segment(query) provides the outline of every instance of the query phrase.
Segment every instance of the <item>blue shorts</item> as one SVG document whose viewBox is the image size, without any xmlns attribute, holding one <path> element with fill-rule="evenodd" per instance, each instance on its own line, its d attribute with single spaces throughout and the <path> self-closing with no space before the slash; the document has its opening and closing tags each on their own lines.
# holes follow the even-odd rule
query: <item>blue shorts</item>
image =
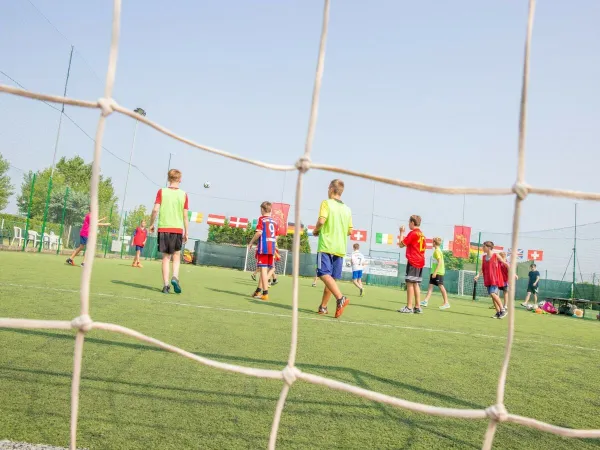
<svg viewBox="0 0 600 450">
<path fill-rule="evenodd" d="M 88 237 L 80 236 L 80 245 L 85 245 L 83 246 L 87 245 L 88 239 Z"/>
<path fill-rule="evenodd" d="M 493 294 L 497 294 L 499 293 L 499 289 L 498 286 L 492 285 L 487 287 L 488 294 L 492 295 Z"/>
<path fill-rule="evenodd" d="M 362 279 L 363 274 L 363 270 L 357 270 L 352 272 L 352 278 L 353 280 L 358 279 Z"/>
<path fill-rule="evenodd" d="M 144 246 L 142 246 L 136 245 L 136 251 L 141 251 L 143 250 Z"/>
<path fill-rule="evenodd" d="M 318 252 L 317 255 L 317 275 L 320 277 L 328 275 L 335 279 L 341 279 L 344 257 L 325 253 Z"/>
</svg>

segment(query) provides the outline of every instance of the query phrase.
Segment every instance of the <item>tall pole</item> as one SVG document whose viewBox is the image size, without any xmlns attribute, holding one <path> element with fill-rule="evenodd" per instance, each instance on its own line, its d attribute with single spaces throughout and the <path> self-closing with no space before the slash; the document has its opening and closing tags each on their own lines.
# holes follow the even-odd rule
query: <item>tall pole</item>
<svg viewBox="0 0 600 450">
<path fill-rule="evenodd" d="M 371 221 L 370 225 L 369 242 L 369 256 L 371 256 L 372 239 L 373 235 L 374 212 L 375 202 L 375 181 L 373 181 L 373 187 L 372 204 Z"/>
<path fill-rule="evenodd" d="M 121 220 L 119 230 L 123 227 L 123 215 L 125 204 L 127 192 L 128 184 L 133 154 L 135 146 L 136 137 L 139 121 L 136 119 L 134 126 L 134 130 L 132 142 L 129 159 L 127 174 L 126 178 L 124 191 L 121 212 Z M 141 108 L 137 107 L 134 111 L 142 116 L 146 116 L 146 112 Z"/>
<path fill-rule="evenodd" d="M 574 212 L 575 210 L 574 223 L 574 235 L 573 258 L 573 276 L 572 281 L 571 298 L 575 298 L 575 294 L 576 272 L 576 253 L 577 231 L 577 203 L 576 201 Z"/>
<path fill-rule="evenodd" d="M 463 200 L 462 217 L 462 224 L 464 227 L 465 221 L 465 214 L 466 198 L 466 194 L 463 194 Z"/>
<path fill-rule="evenodd" d="M 47 194 L 43 218 L 40 241 L 38 252 L 41 252 L 43 246 L 46 224 L 52 187 L 52 180 L 55 167 L 59 143 L 62 120 L 66 104 L 62 103 L 58 126 L 53 155 L 50 178 L 49 178 Z M 63 96 L 66 97 L 72 61 L 72 58 L 74 50 L 73 44 L 71 47 L 68 68 L 66 77 Z"/>
<path fill-rule="evenodd" d="M 475 274 L 476 276 L 479 272 L 479 259 L 481 244 L 481 232 L 479 232 L 478 239 L 477 255 L 476 262 L 476 267 Z M 475 280 L 474 283 L 472 295 L 472 300 L 475 301 L 477 297 L 477 293 L 476 289 L 477 283 Z M 469 246 L 470 248 L 470 244 L 469 242 Z"/>
<path fill-rule="evenodd" d="M 169 155 L 168 165 L 168 169 L 167 172 L 169 172 L 171 167 L 171 159 L 174 154 L 175 156 L 175 153 L 170 152 Z M 167 180 L 166 185 L 168 188 L 168 176 L 167 174 Z"/>
<path fill-rule="evenodd" d="M 64 201 L 63 206 L 63 210 L 59 235 L 57 249 L 57 255 L 61 254 L 60 253 L 60 248 L 63 240 L 64 226 L 65 219 L 67 207 L 67 201 L 69 193 L 69 187 L 67 187 L 65 191 Z M 49 246 L 50 248 L 50 243 Z"/>
</svg>

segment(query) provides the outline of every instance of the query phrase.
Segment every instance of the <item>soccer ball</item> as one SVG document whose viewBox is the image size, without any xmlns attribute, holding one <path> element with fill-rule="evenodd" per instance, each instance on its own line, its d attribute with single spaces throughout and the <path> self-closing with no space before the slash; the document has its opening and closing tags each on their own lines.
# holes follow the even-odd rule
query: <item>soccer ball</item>
<svg viewBox="0 0 600 450">
<path fill-rule="evenodd" d="M 210 188 L 211 184 L 211 183 L 207 181 L 206 183 L 205 181 L 203 187 L 207 189 Z"/>
<path fill-rule="evenodd" d="M 527 308 L 528 311 L 534 311 L 532 310 L 536 309 L 535 305 L 529 304 L 528 304 L 526 308 Z"/>
</svg>

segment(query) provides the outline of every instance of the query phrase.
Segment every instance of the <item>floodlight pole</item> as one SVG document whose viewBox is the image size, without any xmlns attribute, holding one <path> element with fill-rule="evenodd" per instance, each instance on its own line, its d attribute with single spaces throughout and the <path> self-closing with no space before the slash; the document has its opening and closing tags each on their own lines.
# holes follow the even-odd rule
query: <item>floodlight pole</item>
<svg viewBox="0 0 600 450">
<path fill-rule="evenodd" d="M 369 242 L 369 256 L 371 256 L 372 239 L 373 235 L 374 212 L 375 202 L 375 189 L 376 185 L 374 180 L 373 183 L 373 189 L 372 204 L 371 221 L 370 225 Z"/>
<path fill-rule="evenodd" d="M 577 202 L 575 202 L 574 215 L 574 235 L 573 258 L 573 274 L 571 292 L 571 298 L 574 299 L 575 294 L 576 272 L 576 253 L 577 231 Z"/>
<path fill-rule="evenodd" d="M 173 155 L 175 155 L 176 154 L 171 152 L 169 153 L 168 168 L 167 173 L 170 171 L 171 167 L 171 159 Z M 168 187 L 169 183 L 168 176 L 167 174 L 167 177 L 166 187 Z"/>
<path fill-rule="evenodd" d="M 128 184 L 133 154 L 135 146 L 138 123 L 140 122 L 136 119 L 135 123 L 132 143 L 130 152 L 127 175 L 126 178 L 121 211 L 120 210 L 121 215 L 120 226 L 119 225 L 120 234 L 125 234 L 121 232 L 122 228 L 124 225 L 123 220 L 124 208 L 126 199 Z M 146 116 L 146 111 L 138 107 L 133 111 L 142 116 Z"/>
</svg>

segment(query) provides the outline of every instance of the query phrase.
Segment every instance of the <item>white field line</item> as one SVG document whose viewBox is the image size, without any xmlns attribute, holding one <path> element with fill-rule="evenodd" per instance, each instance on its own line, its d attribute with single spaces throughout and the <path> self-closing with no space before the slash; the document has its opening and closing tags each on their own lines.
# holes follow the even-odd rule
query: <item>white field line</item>
<svg viewBox="0 0 600 450">
<path fill-rule="evenodd" d="M 336 323 L 352 325 L 386 328 L 421 331 L 426 332 L 458 335 L 490 339 L 506 340 L 506 336 L 491 335 L 478 333 L 471 333 L 453 330 L 431 328 L 390 324 L 384 324 L 365 322 L 342 320 L 338 319 L 334 321 L 330 319 L 318 317 L 312 317 L 300 315 L 300 320 L 308 320 L 325 322 L 333 324 Z M 94 292 L 90 292 L 92 296 L 124 299 L 148 302 L 159 304 L 169 305 L 211 310 L 223 312 L 229 312 L 273 317 L 292 318 L 291 314 L 281 314 L 230 308 L 201 305 L 178 302 L 154 300 L 154 299 Z M 11 283 L 0 283 L 0 286 L 6 286 L 22 288 L 31 288 L 40 290 L 70 293 L 79 293 L 80 290 L 56 288 L 52 288 L 44 286 L 26 285 Z M 596 352 L 600 352 L 600 348 L 585 347 L 581 346 L 566 344 L 545 342 L 544 345 Z M 527 344 L 531 343 L 531 339 L 515 339 L 515 342 L 519 342 Z"/>
</svg>

